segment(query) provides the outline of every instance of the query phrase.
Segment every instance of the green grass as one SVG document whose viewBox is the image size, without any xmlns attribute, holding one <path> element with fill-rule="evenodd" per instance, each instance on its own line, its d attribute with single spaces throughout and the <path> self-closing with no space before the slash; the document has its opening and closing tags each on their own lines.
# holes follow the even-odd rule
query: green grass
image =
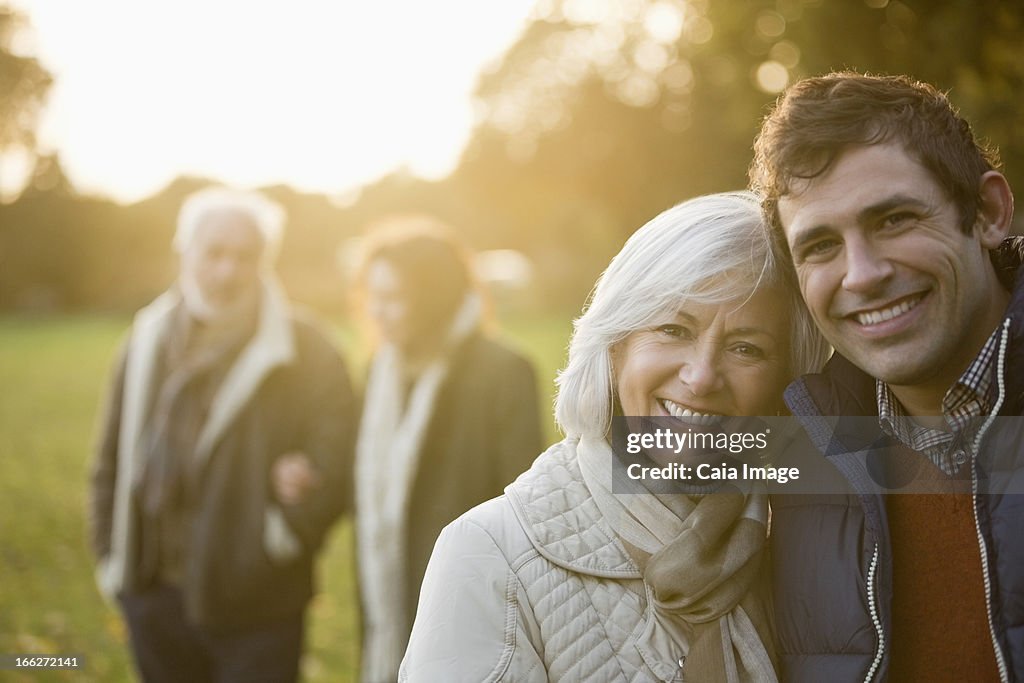
<svg viewBox="0 0 1024 683">
<path fill-rule="evenodd" d="M 86 530 L 87 481 L 99 413 L 116 349 L 129 324 L 128 318 L 70 317 L 62 318 L 0 318 L 0 614 L 0 653 L 60 653 L 84 655 L 87 664 L 81 671 L 2 672 L 0 681 L 121 681 L 133 679 L 122 623 L 116 610 L 106 604 L 96 590 Z M 358 624 L 354 589 L 351 524 L 346 520 L 336 527 L 320 560 L 321 592 L 310 606 L 306 653 L 303 663 L 304 681 L 355 681 Z M 550 409 L 554 372 L 561 365 L 570 328 L 566 319 L 518 319 L 505 322 L 503 335 L 536 363 L 543 409 Z M 337 340 L 345 340 L 347 354 L 356 358 L 352 333 L 339 328 Z M 546 426 L 550 440 L 557 436 L 549 419 Z M 362 368 L 353 367 L 355 377 L 362 377 Z"/>
</svg>

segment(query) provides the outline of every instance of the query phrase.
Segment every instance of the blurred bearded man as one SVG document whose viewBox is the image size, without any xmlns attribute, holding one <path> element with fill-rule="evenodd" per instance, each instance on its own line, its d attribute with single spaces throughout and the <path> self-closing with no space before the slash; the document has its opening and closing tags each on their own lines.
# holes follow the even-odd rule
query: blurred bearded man
<svg viewBox="0 0 1024 683">
<path fill-rule="evenodd" d="M 138 313 L 117 364 L 92 479 L 93 544 L 98 559 L 97 578 L 102 591 L 120 602 L 138 669 L 144 681 L 296 681 L 306 607 L 313 592 L 312 564 L 326 533 L 348 500 L 355 409 L 347 372 L 337 352 L 313 323 L 293 311 L 269 270 L 284 223 L 283 209 L 260 195 L 213 188 L 191 195 L 181 208 L 174 245 L 180 256 L 179 277 L 170 289 Z"/>
</svg>

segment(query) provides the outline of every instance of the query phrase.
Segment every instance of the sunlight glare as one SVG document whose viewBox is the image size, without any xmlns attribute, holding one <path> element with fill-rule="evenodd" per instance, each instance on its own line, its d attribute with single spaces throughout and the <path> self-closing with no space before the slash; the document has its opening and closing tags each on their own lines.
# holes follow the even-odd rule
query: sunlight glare
<svg viewBox="0 0 1024 683">
<path fill-rule="evenodd" d="M 79 189 L 131 201 L 158 190 L 181 173 L 214 178 L 246 186 L 286 183 L 304 191 L 340 193 L 400 168 L 431 179 L 445 176 L 455 165 L 474 123 L 471 96 L 478 72 L 520 34 L 534 0 L 495 3 L 449 0 L 424 4 L 413 0 L 378 0 L 363 3 L 306 1 L 255 3 L 230 0 L 185 0 L 142 3 L 126 0 L 68 3 L 57 0 L 15 0 L 14 5 L 29 16 L 42 63 L 56 75 L 39 134 L 42 151 L 58 150 L 69 177 Z"/>
</svg>

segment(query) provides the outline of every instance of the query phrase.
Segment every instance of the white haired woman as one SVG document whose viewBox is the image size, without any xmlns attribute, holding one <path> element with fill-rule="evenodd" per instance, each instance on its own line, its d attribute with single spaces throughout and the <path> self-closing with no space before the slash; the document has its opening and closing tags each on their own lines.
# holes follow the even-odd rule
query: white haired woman
<svg viewBox="0 0 1024 683">
<path fill-rule="evenodd" d="M 576 322 L 567 365 L 559 377 L 555 416 L 567 438 L 550 448 L 498 498 L 476 507 L 447 527 L 438 540 L 422 586 L 420 601 L 400 680 L 549 681 L 776 681 L 770 621 L 760 588 L 767 513 L 766 495 L 753 491 L 705 495 L 650 493 L 617 496 L 610 488 L 612 415 L 680 417 L 777 414 L 788 381 L 821 365 L 828 352 L 780 263 L 773 256 L 755 195 L 742 192 L 698 197 L 666 211 L 634 233 L 600 278 L 588 307 Z"/>
</svg>

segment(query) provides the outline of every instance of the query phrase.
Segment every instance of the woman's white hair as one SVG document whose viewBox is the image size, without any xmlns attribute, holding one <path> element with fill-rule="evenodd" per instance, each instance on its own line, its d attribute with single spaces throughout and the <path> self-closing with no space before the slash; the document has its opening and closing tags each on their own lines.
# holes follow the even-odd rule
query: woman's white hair
<svg viewBox="0 0 1024 683">
<path fill-rule="evenodd" d="M 792 324 L 790 369 L 793 377 L 820 369 L 831 350 L 812 322 L 786 263 L 772 252 L 769 234 L 764 226 L 758 197 L 751 192 L 733 192 L 696 197 L 663 212 L 634 233 L 599 278 L 583 314 L 574 323 L 567 364 L 558 376 L 555 418 L 566 437 L 605 437 L 609 432 L 614 403 L 612 348 L 633 332 L 675 313 L 686 303 L 717 305 L 745 300 L 759 288 L 779 284 L 788 292 Z"/>
<path fill-rule="evenodd" d="M 190 194 L 185 200 L 178 214 L 177 228 L 173 240 L 173 246 L 178 253 L 184 253 L 191 244 L 196 232 L 202 223 L 210 214 L 225 211 L 242 213 L 250 218 L 261 234 L 264 244 L 263 254 L 265 263 L 269 263 L 275 257 L 282 238 L 286 214 L 281 205 L 254 191 L 246 191 L 223 187 L 209 187 Z"/>
</svg>

